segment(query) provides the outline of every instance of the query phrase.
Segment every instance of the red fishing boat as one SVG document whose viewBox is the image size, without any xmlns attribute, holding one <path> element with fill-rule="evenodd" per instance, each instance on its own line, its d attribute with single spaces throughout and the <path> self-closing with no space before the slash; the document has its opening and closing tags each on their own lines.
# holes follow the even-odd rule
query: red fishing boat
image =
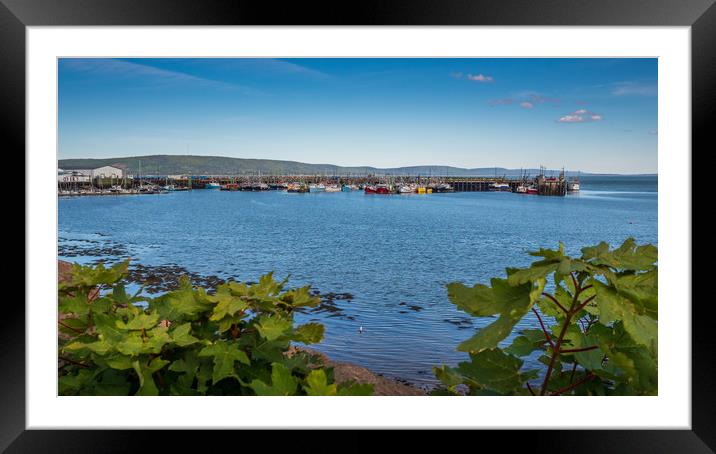
<svg viewBox="0 0 716 454">
<path fill-rule="evenodd" d="M 379 185 L 371 186 L 366 186 L 364 190 L 366 194 L 391 194 L 392 192 L 389 186 L 384 184 L 377 184 Z"/>
</svg>

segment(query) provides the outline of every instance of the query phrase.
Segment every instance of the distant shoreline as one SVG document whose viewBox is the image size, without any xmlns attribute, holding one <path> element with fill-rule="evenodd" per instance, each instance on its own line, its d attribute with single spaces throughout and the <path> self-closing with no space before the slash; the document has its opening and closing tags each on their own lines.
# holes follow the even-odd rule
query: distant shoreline
<svg viewBox="0 0 716 454">
<path fill-rule="evenodd" d="M 361 175 L 365 174 L 380 175 L 409 176 L 419 175 L 426 176 L 518 176 L 526 173 L 533 176 L 540 173 L 540 168 L 529 168 L 519 169 L 499 167 L 487 167 L 467 168 L 439 165 L 420 165 L 383 168 L 370 166 L 342 166 L 331 164 L 317 164 L 283 160 L 240 158 L 221 156 L 183 155 L 148 155 L 138 156 L 103 158 L 90 158 L 62 159 L 58 160 L 58 167 L 63 170 L 88 169 L 106 166 L 118 166 L 133 174 L 174 175 L 184 174 L 193 175 L 250 175 L 254 174 L 273 175 L 309 175 L 313 174 L 340 175 Z M 566 176 L 656 176 L 656 173 L 638 173 L 630 174 L 608 173 L 593 173 L 576 170 L 565 170 Z M 545 173 L 550 174 L 560 173 L 561 169 L 545 169 Z"/>
</svg>

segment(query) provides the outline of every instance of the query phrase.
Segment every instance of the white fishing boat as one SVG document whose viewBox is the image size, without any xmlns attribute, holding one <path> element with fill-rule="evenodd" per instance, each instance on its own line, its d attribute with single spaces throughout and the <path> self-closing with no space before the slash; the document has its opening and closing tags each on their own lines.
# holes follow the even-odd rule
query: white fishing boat
<svg viewBox="0 0 716 454">
<path fill-rule="evenodd" d="M 325 185 L 321 183 L 322 184 L 313 184 L 309 185 L 309 192 L 311 193 L 320 192 L 324 192 L 326 191 L 326 187 Z"/>
<path fill-rule="evenodd" d="M 490 184 L 489 189 L 489 191 L 498 192 L 511 192 L 511 189 L 509 184 L 505 183 L 495 183 L 497 182 Z"/>
<path fill-rule="evenodd" d="M 325 187 L 325 192 L 341 192 L 341 187 L 337 185 L 329 185 Z"/>
</svg>

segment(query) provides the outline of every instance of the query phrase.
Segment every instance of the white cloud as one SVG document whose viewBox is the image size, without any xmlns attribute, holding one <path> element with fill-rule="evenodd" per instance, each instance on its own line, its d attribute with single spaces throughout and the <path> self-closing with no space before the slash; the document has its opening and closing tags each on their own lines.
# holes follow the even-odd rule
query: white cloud
<svg viewBox="0 0 716 454">
<path fill-rule="evenodd" d="M 531 109 L 535 106 L 530 102 L 523 102 L 519 104 L 521 105 L 520 106 L 525 109 Z"/>
<path fill-rule="evenodd" d="M 584 122 L 584 117 L 580 115 L 578 115 L 568 114 L 561 117 L 556 121 L 561 122 L 570 123 L 577 122 Z"/>
<path fill-rule="evenodd" d="M 494 80 L 492 76 L 487 76 L 482 74 L 472 75 L 474 74 L 469 74 L 466 76 L 468 80 L 485 83 L 488 82 L 493 82 Z"/>
<path fill-rule="evenodd" d="M 604 118 L 602 115 L 587 111 L 586 109 L 579 109 L 571 113 L 564 115 L 555 121 L 565 123 L 578 123 L 600 121 Z"/>
</svg>

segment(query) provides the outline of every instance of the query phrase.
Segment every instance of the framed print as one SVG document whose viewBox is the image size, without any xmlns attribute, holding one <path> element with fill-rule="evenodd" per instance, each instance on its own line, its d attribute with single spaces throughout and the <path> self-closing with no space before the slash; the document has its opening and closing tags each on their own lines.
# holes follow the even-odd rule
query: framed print
<svg viewBox="0 0 716 454">
<path fill-rule="evenodd" d="M 713 140 L 705 129 L 713 104 L 715 10 L 711 2 L 589 2 L 415 3 L 408 7 L 362 4 L 348 16 L 294 6 L 279 10 L 240 3 L 230 5 L 153 2 L 138 9 L 129 2 L 2 2 L 3 110 L 11 154 L 24 149 L 26 194 L 26 306 L 10 306 L 2 336 L 6 350 L 1 447 L 13 452 L 101 445 L 128 451 L 138 434 L 116 429 L 529 429 L 515 434 L 532 447 L 536 428 L 542 445 L 584 450 L 711 452 L 714 446 L 711 347 L 705 305 L 691 296 L 692 149 Z M 165 445 L 178 447 L 186 432 L 173 430 Z"/>
</svg>

